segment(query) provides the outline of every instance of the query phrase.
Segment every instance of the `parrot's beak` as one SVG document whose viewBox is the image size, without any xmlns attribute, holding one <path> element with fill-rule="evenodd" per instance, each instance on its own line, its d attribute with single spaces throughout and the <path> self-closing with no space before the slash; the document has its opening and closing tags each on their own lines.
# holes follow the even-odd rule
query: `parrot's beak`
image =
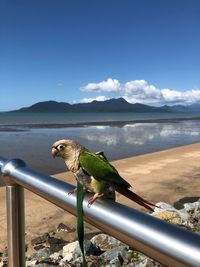
<svg viewBox="0 0 200 267">
<path fill-rule="evenodd" d="M 52 155 L 54 159 L 57 155 L 58 151 L 56 148 L 52 148 L 51 155 L 52 153 Z"/>
</svg>

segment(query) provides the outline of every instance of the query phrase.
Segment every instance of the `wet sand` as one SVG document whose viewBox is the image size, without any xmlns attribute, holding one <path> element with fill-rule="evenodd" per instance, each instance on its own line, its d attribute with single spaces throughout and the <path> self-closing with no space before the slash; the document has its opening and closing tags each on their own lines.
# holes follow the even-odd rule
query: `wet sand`
<svg viewBox="0 0 200 267">
<path fill-rule="evenodd" d="M 170 149 L 159 152 L 151 153 L 140 156 L 132 157 L 112 162 L 119 172 L 127 181 L 133 185 L 133 190 L 151 201 L 156 202 L 162 201 L 171 203 L 172 204 L 184 198 L 200 198 L 200 143 Z M 26 242 L 29 243 L 32 238 L 55 229 L 61 222 L 71 227 L 75 227 L 76 223 L 76 218 L 70 214 L 64 211 L 36 195 L 26 190 L 25 191 L 26 233 Z M 6 244 L 6 214 L 5 193 L 5 189 L 3 186 L 0 190 L 0 251 L 2 251 Z M 57 179 L 66 180 L 67 182 L 75 184 L 73 175 L 65 172 L 54 175 Z M 141 210 L 141 207 L 118 194 L 117 195 L 117 201 Z M 87 232 L 89 233 L 98 231 L 93 227 L 86 224 Z M 69 242 L 77 237 L 73 232 L 72 234 L 68 234 Z"/>
</svg>

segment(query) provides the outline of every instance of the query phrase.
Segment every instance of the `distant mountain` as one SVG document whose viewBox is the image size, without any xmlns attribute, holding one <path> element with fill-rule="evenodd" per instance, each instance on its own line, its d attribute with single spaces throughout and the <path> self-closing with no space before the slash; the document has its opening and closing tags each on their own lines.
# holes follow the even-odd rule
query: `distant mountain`
<svg viewBox="0 0 200 267">
<path fill-rule="evenodd" d="M 117 99 L 111 99 L 104 101 L 94 101 L 90 103 L 83 103 L 75 104 L 72 106 L 72 110 L 74 111 L 89 112 L 145 112 L 156 111 L 159 109 L 157 108 L 142 104 L 135 103 L 137 104 L 131 104 L 127 102 L 124 98 L 119 98 Z"/>
<path fill-rule="evenodd" d="M 199 113 L 200 111 L 200 103 L 195 103 L 190 105 L 184 106 L 186 105 L 180 105 L 168 106 L 166 105 L 162 107 L 172 112 L 188 113 Z"/>
<path fill-rule="evenodd" d="M 200 103 L 195 103 L 187 106 L 177 105 L 176 105 L 172 107 L 171 107 L 173 111 L 186 112 L 192 113 L 196 113 L 200 112 Z"/>
<path fill-rule="evenodd" d="M 196 113 L 200 112 L 200 104 L 196 103 L 188 106 L 178 105 L 171 106 L 165 105 L 161 107 L 155 107 L 147 105 L 137 103 L 133 104 L 127 102 L 124 98 L 120 98 L 114 99 L 115 98 L 104 101 L 94 101 L 90 103 L 85 103 L 71 104 L 63 102 L 49 101 L 40 102 L 28 107 L 24 107 L 18 110 L 14 110 L 14 112 L 71 112 L 171 112 L 192 113 Z"/>
<path fill-rule="evenodd" d="M 47 101 L 43 102 L 39 102 L 29 107 L 24 107 L 18 110 L 15 110 L 15 112 L 66 112 L 70 111 L 70 109 L 71 105 L 67 103 L 62 102 L 50 101 Z"/>
<path fill-rule="evenodd" d="M 11 111 L 14 112 L 170 112 L 166 109 L 161 107 L 154 107 L 142 104 L 136 103 L 137 104 L 132 104 L 128 103 L 125 99 L 121 98 L 117 98 L 119 99 L 112 99 L 104 101 L 94 101 L 90 103 L 85 103 L 71 104 L 63 102 L 50 101 L 40 102 L 33 105 L 29 107 L 24 107 L 18 110 Z"/>
</svg>

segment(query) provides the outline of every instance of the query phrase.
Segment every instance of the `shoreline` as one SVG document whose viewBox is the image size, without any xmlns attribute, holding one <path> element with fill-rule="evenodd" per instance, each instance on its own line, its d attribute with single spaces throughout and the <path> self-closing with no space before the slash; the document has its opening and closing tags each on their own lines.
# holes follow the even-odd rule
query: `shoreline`
<svg viewBox="0 0 200 267">
<path fill-rule="evenodd" d="M 119 162 L 123 160 L 129 159 L 146 156 L 157 153 L 162 153 L 160 152 L 167 151 L 173 149 L 178 149 L 187 146 L 198 144 L 200 142 L 196 142 L 194 143 L 182 145 L 179 145 L 172 147 L 167 148 L 163 150 L 163 149 L 153 151 L 144 153 L 137 155 L 133 155 L 124 157 L 116 158 L 118 159 L 109 160 L 109 162 Z M 44 166 L 41 170 L 39 170 L 40 173 L 51 176 L 56 176 L 60 174 L 61 173 L 64 175 L 64 173 L 68 173 L 69 172 L 66 168 L 66 166 L 62 164 L 62 163 L 60 160 L 59 164 L 60 162 L 63 166 L 65 168 L 62 168 L 61 172 L 60 172 L 56 173 L 52 171 L 53 172 L 49 172 L 49 168 L 48 164 L 45 164 L 45 168 Z M 0 179 L 0 188 L 5 187 L 5 186 L 4 182 Z M 38 171 L 37 169 L 33 168 L 32 168 L 28 165 L 26 166 L 30 168 L 30 169 Z M 5 158 L 9 160 L 11 158 Z M 63 172 L 63 170 L 66 170 L 66 171 Z M 0 174 L 1 176 L 1 171 Z"/>
<path fill-rule="evenodd" d="M 193 117 L 185 117 L 165 118 L 141 119 L 127 120 L 114 120 L 94 121 L 82 121 L 78 122 L 60 123 L 34 123 L 14 124 L 4 124 L 0 125 L 0 131 L 26 131 L 25 128 L 26 129 L 35 129 L 42 128 L 40 129 L 47 128 L 51 129 L 58 128 L 74 128 L 92 126 L 107 126 L 122 127 L 128 124 L 149 123 L 176 123 L 184 121 L 193 121 L 200 120 L 200 116 L 195 116 Z M 17 128 L 20 127 L 25 129 L 14 129 L 12 128 L 15 127 Z"/>
<path fill-rule="evenodd" d="M 200 143 L 182 146 L 148 154 L 122 159 L 112 162 L 119 172 L 121 176 L 133 185 L 133 190 L 147 199 L 155 203 L 162 201 L 172 204 L 186 198 L 200 198 L 199 177 L 200 179 L 200 167 L 198 163 L 200 160 Z M 59 208 L 27 190 L 25 190 L 26 237 L 26 242 L 29 243 L 33 238 L 50 231 L 55 230 L 59 223 L 64 223 L 70 227 L 76 227 L 76 218 L 72 215 L 64 211 Z M 0 234 L 0 251 L 2 251 L 6 244 L 6 220 L 5 187 L 0 187 L 0 221 L 1 225 Z M 75 180 L 72 174 L 68 172 L 63 172 L 53 175 L 54 177 L 72 184 L 75 184 Z M 143 210 L 141 207 L 122 196 L 117 193 L 117 201 L 124 204 L 137 209 Z M 88 225 L 88 230 L 93 232 L 98 231 L 95 227 Z M 69 240 L 74 240 L 76 237 L 75 232 L 72 236 L 68 235 Z"/>
</svg>

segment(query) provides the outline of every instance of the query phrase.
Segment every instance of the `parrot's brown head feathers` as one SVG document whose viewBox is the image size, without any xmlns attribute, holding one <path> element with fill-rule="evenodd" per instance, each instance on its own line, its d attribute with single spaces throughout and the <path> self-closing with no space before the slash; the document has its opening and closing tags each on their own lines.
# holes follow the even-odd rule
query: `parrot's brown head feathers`
<svg viewBox="0 0 200 267">
<path fill-rule="evenodd" d="M 52 147 L 52 156 L 55 157 L 63 157 L 61 158 L 66 159 L 68 156 L 69 155 L 75 151 L 77 151 L 77 152 L 81 150 L 82 146 L 76 142 L 72 140 L 64 139 L 55 142 Z"/>
</svg>

